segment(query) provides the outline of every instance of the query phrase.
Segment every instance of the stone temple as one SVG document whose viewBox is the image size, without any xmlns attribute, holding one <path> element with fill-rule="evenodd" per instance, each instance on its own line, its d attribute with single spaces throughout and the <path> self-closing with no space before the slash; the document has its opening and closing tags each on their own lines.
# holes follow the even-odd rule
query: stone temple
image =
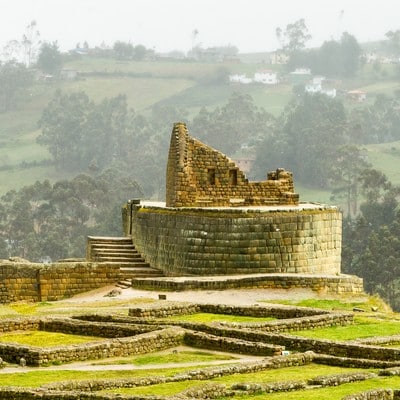
<svg viewBox="0 0 400 400">
<path fill-rule="evenodd" d="M 165 277 L 159 278 L 157 283 L 138 279 L 137 285 L 158 287 L 167 286 L 168 277 L 199 277 L 220 276 L 220 280 L 234 276 L 237 282 L 245 282 L 248 277 L 257 287 L 310 287 L 314 290 L 362 292 L 362 279 L 352 276 L 342 275 L 340 270 L 341 258 L 342 220 L 341 212 L 335 207 L 299 201 L 299 195 L 295 193 L 292 173 L 280 168 L 267 174 L 265 181 L 249 182 L 245 175 L 232 160 L 218 151 L 190 136 L 185 123 L 175 123 L 172 131 L 168 158 L 166 178 L 166 203 L 131 200 L 123 207 L 123 219 L 124 235 L 132 239 L 134 246 L 152 267 L 161 271 Z"/>
</svg>

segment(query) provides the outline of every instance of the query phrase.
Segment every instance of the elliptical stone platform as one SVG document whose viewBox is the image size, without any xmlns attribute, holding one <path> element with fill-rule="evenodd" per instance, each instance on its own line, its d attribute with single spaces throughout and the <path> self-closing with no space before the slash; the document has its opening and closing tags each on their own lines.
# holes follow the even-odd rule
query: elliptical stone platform
<svg viewBox="0 0 400 400">
<path fill-rule="evenodd" d="M 275 282 L 281 282 L 278 287 L 311 287 L 315 290 L 362 292 L 362 279 L 352 276 L 342 275 L 340 271 L 342 230 L 342 217 L 338 208 L 325 205 L 299 202 L 299 197 L 294 191 L 292 173 L 281 169 L 268 173 L 268 179 L 263 182 L 250 182 L 231 159 L 188 135 L 186 124 L 176 122 L 172 132 L 167 171 L 167 194 L 166 203 L 145 202 L 131 199 L 123 208 L 123 218 L 124 234 L 132 239 L 135 246 L 146 261 L 153 267 L 160 270 L 168 277 L 210 277 L 209 282 L 228 282 L 230 276 L 240 275 L 229 285 L 249 287 L 249 282 L 253 282 L 255 287 L 273 287 Z M 182 280 L 178 285 L 174 279 L 162 278 L 158 279 L 149 278 L 134 280 L 135 286 L 159 289 L 182 290 L 185 286 Z M 247 279 L 246 275 L 265 274 L 265 279 Z M 198 288 L 206 286 L 204 280 L 198 279 Z M 194 278 L 187 281 L 187 287 L 193 288 Z M 208 284 L 222 289 L 225 284 Z M 224 276 L 228 279 L 212 279 L 213 276 Z"/>
</svg>

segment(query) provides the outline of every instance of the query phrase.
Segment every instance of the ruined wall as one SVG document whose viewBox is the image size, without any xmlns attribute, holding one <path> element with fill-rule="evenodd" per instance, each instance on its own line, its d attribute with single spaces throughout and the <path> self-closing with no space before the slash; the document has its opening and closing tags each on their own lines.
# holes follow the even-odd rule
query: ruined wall
<svg viewBox="0 0 400 400">
<path fill-rule="evenodd" d="M 57 300 L 83 292 L 102 287 L 117 282 L 120 275 L 119 267 L 105 264 L 88 263 L 84 262 L 44 264 L 26 263 L 18 263 L 3 261 L 0 265 L 0 304 L 18 301 L 48 301 Z"/>
<path fill-rule="evenodd" d="M 308 209 L 278 210 L 243 209 L 229 208 L 223 210 L 195 209 L 174 209 L 134 205 L 131 214 L 131 226 L 133 242 L 138 250 L 153 267 L 160 269 L 167 275 L 224 275 L 266 273 L 325 274 L 335 275 L 340 273 L 341 246 L 341 214 L 337 209 L 317 206 Z"/>
<path fill-rule="evenodd" d="M 232 160 L 216 150 L 189 136 L 185 123 L 175 123 L 172 132 L 167 167 L 166 205 L 170 207 L 186 207 L 255 205 L 298 204 L 299 196 L 294 191 L 292 173 L 281 169 L 269 173 L 267 181 L 255 182 L 249 182 L 245 175 Z"/>
</svg>

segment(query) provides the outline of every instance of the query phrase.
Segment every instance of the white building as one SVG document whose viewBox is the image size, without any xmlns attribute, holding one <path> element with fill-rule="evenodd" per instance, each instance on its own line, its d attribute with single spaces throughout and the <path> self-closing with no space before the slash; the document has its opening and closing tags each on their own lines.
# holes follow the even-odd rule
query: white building
<svg viewBox="0 0 400 400">
<path fill-rule="evenodd" d="M 267 70 L 263 70 L 265 71 L 260 71 L 255 73 L 254 76 L 254 82 L 266 84 L 271 85 L 278 84 L 279 82 L 278 76 L 276 72 L 275 71 Z"/>
<path fill-rule="evenodd" d="M 252 83 L 252 79 L 247 77 L 246 74 L 234 74 L 229 76 L 229 82 L 232 83 L 247 84 Z"/>
</svg>

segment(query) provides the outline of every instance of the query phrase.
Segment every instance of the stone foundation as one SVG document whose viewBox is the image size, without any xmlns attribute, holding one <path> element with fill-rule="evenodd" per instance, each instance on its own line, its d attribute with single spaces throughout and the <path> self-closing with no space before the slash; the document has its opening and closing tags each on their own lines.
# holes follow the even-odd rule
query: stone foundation
<svg viewBox="0 0 400 400">
<path fill-rule="evenodd" d="M 298 206 L 231 208 L 169 208 L 155 203 L 133 204 L 129 203 L 124 213 L 124 225 L 127 235 L 131 234 L 134 243 L 138 250 L 153 267 L 160 269 L 168 276 L 207 275 L 225 275 L 267 273 L 319 274 L 335 275 L 340 273 L 342 214 L 334 207 L 309 204 L 302 204 Z"/>
<path fill-rule="evenodd" d="M 137 278 L 132 280 L 132 286 L 139 289 L 150 290 L 175 291 L 194 290 L 217 290 L 236 289 L 251 288 L 274 289 L 292 289 L 301 288 L 310 289 L 317 292 L 330 293 L 363 293 L 363 280 L 359 277 L 347 275 L 330 276 L 326 275 L 282 274 L 256 274 L 258 275 L 234 276 L 220 278 L 215 276 L 203 277 L 198 279 L 189 277 L 171 278 Z"/>
</svg>

